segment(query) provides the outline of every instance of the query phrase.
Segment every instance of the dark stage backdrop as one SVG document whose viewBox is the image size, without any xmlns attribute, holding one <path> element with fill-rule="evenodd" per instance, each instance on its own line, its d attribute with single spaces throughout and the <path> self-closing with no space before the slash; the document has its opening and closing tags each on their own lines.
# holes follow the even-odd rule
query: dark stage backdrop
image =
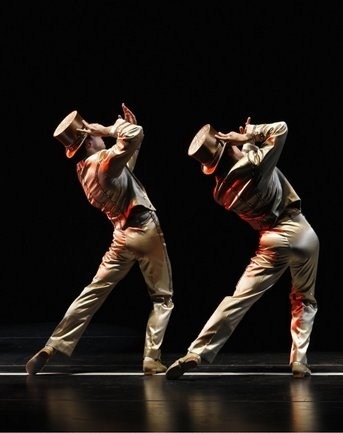
<svg viewBox="0 0 343 433">
<path fill-rule="evenodd" d="M 218 130 L 227 131 L 238 128 L 250 115 L 255 123 L 285 120 L 289 127 L 289 135 L 279 165 L 303 199 L 303 210 L 320 237 L 321 247 L 317 289 L 319 308 L 312 339 L 312 350 L 340 350 L 342 343 L 336 332 L 342 329 L 341 232 L 341 128 L 340 105 L 341 86 L 340 65 L 339 11 L 329 2 L 218 2 L 163 2 L 154 6 L 142 1 L 83 1 L 34 3 L 4 2 L 1 7 L 2 83 L 2 219 L 3 241 L 0 321 L 2 325 L 49 322 L 57 324 L 71 302 L 91 279 L 111 240 L 112 230 L 106 218 L 88 204 L 76 179 L 73 163 L 64 156 L 64 149 L 51 135 L 64 116 L 76 108 L 87 121 L 109 124 L 121 113 L 121 101 L 132 107 L 145 131 L 145 138 L 136 169 L 158 211 L 165 234 L 174 272 L 175 308 L 166 339 L 182 352 L 224 296 L 231 294 L 240 275 L 254 251 L 257 239 L 250 227 L 222 209 L 212 199 L 213 179 L 202 174 L 199 165 L 187 155 L 187 148 L 194 134 L 204 123 L 210 123 Z M 276 286 L 250 310 L 224 350 L 289 350 L 289 275 L 285 274 Z M 135 268 L 114 291 L 93 319 L 93 323 L 108 323 L 142 331 L 150 306 L 140 272 Z"/>
</svg>

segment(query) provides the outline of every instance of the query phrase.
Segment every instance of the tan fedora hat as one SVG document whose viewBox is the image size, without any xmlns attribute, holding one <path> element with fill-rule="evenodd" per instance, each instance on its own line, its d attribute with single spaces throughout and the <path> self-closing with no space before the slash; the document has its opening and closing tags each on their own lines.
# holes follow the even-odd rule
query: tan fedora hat
<svg viewBox="0 0 343 433">
<path fill-rule="evenodd" d="M 83 119 L 79 113 L 75 110 L 73 111 L 64 118 L 54 131 L 53 136 L 65 146 L 66 156 L 71 159 L 77 151 L 81 146 L 86 138 L 88 134 L 76 130 L 79 128 L 84 128 Z"/>
<path fill-rule="evenodd" d="M 213 173 L 216 169 L 222 155 L 224 151 L 226 144 L 215 137 L 215 135 L 217 132 L 210 124 L 206 124 L 200 129 L 194 137 L 188 149 L 188 155 L 196 159 L 202 164 L 201 168 L 204 174 L 209 175 Z"/>
</svg>

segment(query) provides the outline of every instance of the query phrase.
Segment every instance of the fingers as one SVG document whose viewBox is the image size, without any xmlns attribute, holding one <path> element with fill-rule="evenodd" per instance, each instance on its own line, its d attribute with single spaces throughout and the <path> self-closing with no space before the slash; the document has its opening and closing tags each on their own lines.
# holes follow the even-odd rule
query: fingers
<svg viewBox="0 0 343 433">
<path fill-rule="evenodd" d="M 244 128 L 243 126 L 239 126 L 239 132 L 242 134 L 244 134 L 246 131 L 247 126 L 249 125 L 251 121 L 251 117 L 249 116 L 248 115 Z"/>
<path fill-rule="evenodd" d="M 217 132 L 219 133 L 215 134 L 215 137 L 220 140 L 224 140 L 228 139 L 229 134 L 225 134 L 221 132 Z"/>
<path fill-rule="evenodd" d="M 77 131 L 84 132 L 88 132 L 90 127 L 90 124 L 84 120 L 82 120 L 82 122 L 84 126 L 83 128 L 77 128 Z"/>
<path fill-rule="evenodd" d="M 88 123 L 84 120 L 82 120 L 82 122 L 84 126 L 83 128 L 77 128 L 75 129 L 79 132 L 85 133 L 89 133 L 91 131 L 89 130 L 90 124 Z"/>
<path fill-rule="evenodd" d="M 122 103 L 122 108 L 124 115 L 125 120 L 131 123 L 135 124 L 137 123 L 136 118 L 134 114 L 125 104 L 126 103 Z"/>
</svg>

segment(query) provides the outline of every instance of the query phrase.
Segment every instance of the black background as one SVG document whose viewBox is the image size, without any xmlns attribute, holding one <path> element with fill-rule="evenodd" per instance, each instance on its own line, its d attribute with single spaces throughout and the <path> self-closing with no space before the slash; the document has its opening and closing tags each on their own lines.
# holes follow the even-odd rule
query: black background
<svg viewBox="0 0 343 433">
<path fill-rule="evenodd" d="M 183 351 L 224 296 L 231 294 L 256 245 L 257 236 L 248 225 L 218 206 L 212 199 L 213 179 L 202 174 L 198 163 L 187 156 L 188 146 L 194 134 L 206 122 L 225 132 L 240 127 L 250 115 L 254 124 L 285 120 L 289 128 L 288 140 L 278 165 L 303 199 L 303 211 L 320 237 L 321 247 L 317 286 L 318 313 L 311 344 L 313 350 L 341 350 L 342 317 L 340 188 L 341 176 L 341 44 L 337 29 L 341 28 L 340 12 L 328 2 L 287 1 L 283 2 L 214 1 L 207 2 L 85 1 L 53 2 L 6 2 L 1 5 L 2 83 L 2 211 L 3 247 L 0 320 L 2 324 L 51 322 L 56 325 L 71 302 L 91 280 L 112 238 L 112 227 L 103 215 L 89 205 L 76 179 L 73 162 L 65 158 L 63 146 L 51 136 L 55 128 L 65 115 L 76 109 L 87 121 L 111 124 L 121 111 L 121 102 L 125 102 L 135 113 L 146 134 L 136 169 L 158 211 L 167 242 L 174 275 L 175 307 L 165 342 Z M 287 350 L 290 343 L 289 328 L 290 311 L 288 299 L 290 281 L 288 272 L 246 315 L 224 350 Z M 109 323 L 143 332 L 150 305 L 138 267 L 134 268 L 113 292 L 93 319 L 94 323 Z"/>
</svg>

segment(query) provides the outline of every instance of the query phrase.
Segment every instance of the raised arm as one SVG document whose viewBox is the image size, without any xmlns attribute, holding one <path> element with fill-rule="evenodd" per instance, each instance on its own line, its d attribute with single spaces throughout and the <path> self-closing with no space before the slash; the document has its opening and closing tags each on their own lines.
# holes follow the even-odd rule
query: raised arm
<svg viewBox="0 0 343 433">
<path fill-rule="evenodd" d="M 286 139 L 288 131 L 287 124 L 283 121 L 266 124 L 251 124 L 251 119 L 249 116 L 244 127 L 240 126 L 239 128 L 239 132 L 233 131 L 226 133 L 219 132 L 216 136 L 220 140 L 236 146 L 240 147 L 246 143 L 258 144 L 260 147 L 266 145 L 274 145 L 277 138 L 282 145 Z"/>
</svg>

